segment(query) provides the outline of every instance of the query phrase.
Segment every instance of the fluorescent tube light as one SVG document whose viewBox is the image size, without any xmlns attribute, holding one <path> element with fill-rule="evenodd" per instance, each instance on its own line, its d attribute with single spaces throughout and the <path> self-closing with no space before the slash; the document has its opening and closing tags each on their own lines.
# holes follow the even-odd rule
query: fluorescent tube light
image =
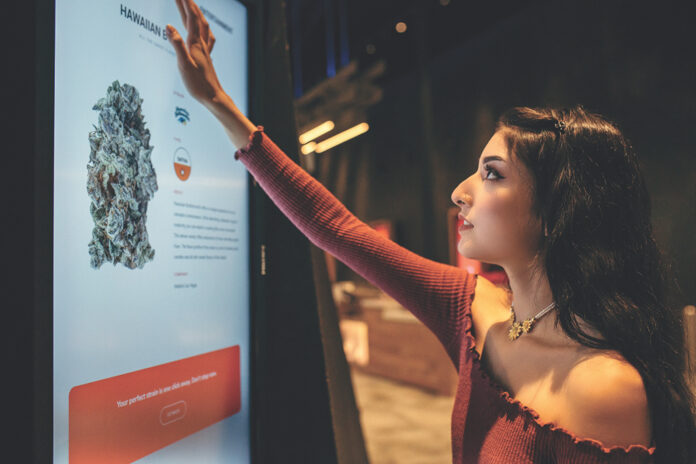
<svg viewBox="0 0 696 464">
<path fill-rule="evenodd" d="M 299 136 L 299 142 L 303 145 L 313 140 L 330 131 L 334 129 L 334 123 L 331 121 L 325 121 L 325 122 L 314 128 L 307 131 Z"/>
<path fill-rule="evenodd" d="M 342 143 L 366 132 L 370 129 L 367 123 L 363 122 L 334 136 L 322 141 L 316 145 L 315 149 L 316 153 L 321 153 Z"/>
</svg>

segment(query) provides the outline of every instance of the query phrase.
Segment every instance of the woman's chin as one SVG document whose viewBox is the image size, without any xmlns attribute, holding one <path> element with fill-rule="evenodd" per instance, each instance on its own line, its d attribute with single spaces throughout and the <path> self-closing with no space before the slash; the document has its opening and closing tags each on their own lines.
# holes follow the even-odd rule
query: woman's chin
<svg viewBox="0 0 696 464">
<path fill-rule="evenodd" d="M 460 241 L 457 248 L 458 254 L 467 259 L 480 260 L 470 247 L 465 244 L 462 244 Z"/>
<path fill-rule="evenodd" d="M 483 263 L 488 263 L 491 257 L 487 254 L 483 254 L 475 249 L 469 242 L 464 242 L 460 240 L 458 244 L 457 249 L 458 254 L 467 259 L 479 261 Z"/>
</svg>

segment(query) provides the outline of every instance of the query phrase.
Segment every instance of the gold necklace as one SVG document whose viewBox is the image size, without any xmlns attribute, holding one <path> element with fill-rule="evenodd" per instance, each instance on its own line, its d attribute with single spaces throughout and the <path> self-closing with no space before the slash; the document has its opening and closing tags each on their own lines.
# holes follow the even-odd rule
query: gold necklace
<svg viewBox="0 0 696 464">
<path fill-rule="evenodd" d="M 510 341 L 513 341 L 520 337 L 523 333 L 525 334 L 531 331 L 536 321 L 543 317 L 547 313 L 555 306 L 555 302 L 553 302 L 534 316 L 521 322 L 517 322 L 512 303 L 510 308 L 511 314 L 510 320 L 511 324 L 508 333 L 508 337 Z"/>
</svg>

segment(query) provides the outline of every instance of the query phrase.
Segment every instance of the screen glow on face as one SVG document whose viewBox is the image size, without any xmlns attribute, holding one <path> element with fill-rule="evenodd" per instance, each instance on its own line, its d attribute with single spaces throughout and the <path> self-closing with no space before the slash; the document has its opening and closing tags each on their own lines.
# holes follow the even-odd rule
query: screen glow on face
<svg viewBox="0 0 696 464">
<path fill-rule="evenodd" d="M 163 462 L 250 463 L 249 411 L 250 359 L 249 296 L 249 254 L 247 172 L 233 157 L 234 149 L 215 117 L 186 93 L 164 26 L 169 23 L 186 33 L 174 0 L 124 1 L 57 0 L 55 31 L 54 198 L 54 344 L 53 348 L 54 462 Z M 248 112 L 247 8 L 235 0 L 208 0 L 201 8 L 217 38 L 213 53 L 220 82 L 243 112 Z"/>
</svg>

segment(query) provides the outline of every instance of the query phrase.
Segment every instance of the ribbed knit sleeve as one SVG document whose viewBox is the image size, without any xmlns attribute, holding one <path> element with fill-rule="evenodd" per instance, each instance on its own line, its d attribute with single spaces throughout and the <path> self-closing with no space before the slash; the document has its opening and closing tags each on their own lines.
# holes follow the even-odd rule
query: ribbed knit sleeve
<svg viewBox="0 0 696 464">
<path fill-rule="evenodd" d="M 475 277 L 455 267 L 429 260 L 411 252 L 384 237 L 350 213 L 339 200 L 277 147 L 259 126 L 250 137 L 249 144 L 235 153 L 235 158 L 241 160 L 255 179 L 276 205 L 312 243 L 333 255 L 408 309 L 438 337 L 456 366 L 459 366 L 459 350 L 463 317 L 469 309 L 475 285 Z"/>
</svg>

